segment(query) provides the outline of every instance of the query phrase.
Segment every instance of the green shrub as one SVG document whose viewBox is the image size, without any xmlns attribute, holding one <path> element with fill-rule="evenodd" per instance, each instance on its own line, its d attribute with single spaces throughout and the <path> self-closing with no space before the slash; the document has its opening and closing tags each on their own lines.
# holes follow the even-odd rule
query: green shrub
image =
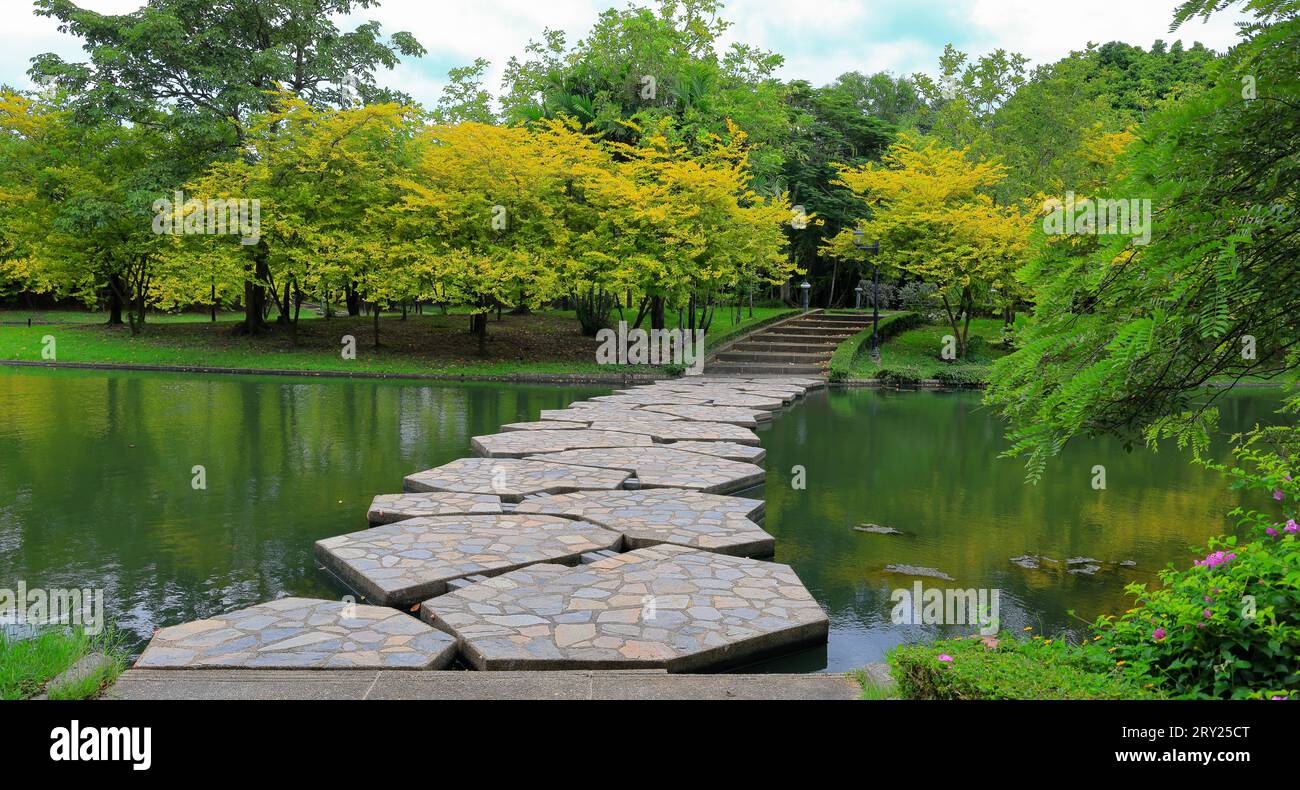
<svg viewBox="0 0 1300 790">
<path fill-rule="evenodd" d="M 829 381 L 844 381 L 851 377 L 851 372 L 858 362 L 870 354 L 872 327 L 868 327 L 841 342 L 837 347 L 829 363 Z M 924 324 L 924 318 L 917 313 L 903 312 L 881 317 L 876 330 L 879 342 L 882 343 L 904 332 Z"/>
<path fill-rule="evenodd" d="M 1300 696 L 1300 547 L 1292 534 L 1239 544 L 1235 537 L 1212 539 L 1207 557 L 1186 569 L 1168 568 L 1160 573 L 1162 588 L 1147 592 L 1145 585 L 1128 585 L 1127 592 L 1138 597 L 1139 605 L 1118 618 L 1101 618 L 1096 626 L 1114 660 L 1135 678 L 1151 678 L 1175 695 L 1204 698 L 1269 698 L 1277 696 Z"/>
<path fill-rule="evenodd" d="M 1102 668 L 1099 650 L 1090 646 L 1071 645 L 1061 640 L 1034 639 L 1020 640 L 1005 632 L 994 639 L 973 638 L 944 640 L 928 645 L 909 645 L 896 648 L 888 656 L 892 675 L 898 683 L 901 696 L 906 699 L 952 700 L 992 699 L 1146 699 L 1162 696 L 1156 689 L 1147 687 L 1122 672 Z"/>
<path fill-rule="evenodd" d="M 883 368 L 876 373 L 876 378 L 885 384 L 894 386 L 905 387 L 918 386 L 924 378 L 924 373 L 920 369 L 910 366 L 901 366 L 893 368 Z"/>
<path fill-rule="evenodd" d="M 935 374 L 935 378 L 945 386 L 956 387 L 973 387 L 982 386 L 986 381 L 983 368 L 971 365 L 955 365 L 939 369 Z"/>
</svg>

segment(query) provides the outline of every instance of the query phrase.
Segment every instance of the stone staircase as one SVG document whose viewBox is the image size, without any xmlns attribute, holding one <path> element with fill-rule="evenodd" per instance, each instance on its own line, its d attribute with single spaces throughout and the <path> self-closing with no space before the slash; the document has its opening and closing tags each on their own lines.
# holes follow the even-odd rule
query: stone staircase
<svg viewBox="0 0 1300 790">
<path fill-rule="evenodd" d="M 839 343 L 871 325 L 871 314 L 829 314 L 819 309 L 760 329 L 720 349 L 717 354 L 706 362 L 705 372 L 719 374 L 752 375 L 825 375 L 829 360 Z"/>
</svg>

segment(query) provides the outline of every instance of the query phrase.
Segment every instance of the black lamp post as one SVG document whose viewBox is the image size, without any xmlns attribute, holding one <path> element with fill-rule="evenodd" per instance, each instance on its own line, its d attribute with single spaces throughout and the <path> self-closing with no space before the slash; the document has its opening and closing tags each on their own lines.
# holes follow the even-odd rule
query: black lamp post
<svg viewBox="0 0 1300 790">
<path fill-rule="evenodd" d="M 878 277 L 878 265 L 873 261 L 873 284 L 872 288 L 873 298 L 873 327 L 871 353 L 873 361 L 878 363 L 880 358 L 878 338 L 879 302 Z M 854 230 L 854 246 L 870 255 L 878 255 L 880 248 L 879 240 L 867 245 L 864 240 L 864 233 L 860 230 Z"/>
<path fill-rule="evenodd" d="M 811 285 L 806 280 L 799 286 L 802 292 L 803 308 L 803 312 L 808 312 L 810 308 L 809 296 Z"/>
</svg>

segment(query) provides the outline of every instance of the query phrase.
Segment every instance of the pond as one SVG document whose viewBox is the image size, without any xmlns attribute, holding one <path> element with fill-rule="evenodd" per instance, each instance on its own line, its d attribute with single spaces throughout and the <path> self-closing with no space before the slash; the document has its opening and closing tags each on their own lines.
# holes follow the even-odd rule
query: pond
<svg viewBox="0 0 1300 790">
<path fill-rule="evenodd" d="M 883 658 L 894 645 L 974 633 L 970 626 L 895 625 L 891 622 L 892 590 L 912 588 L 917 578 L 883 572 L 888 563 L 937 568 L 954 580 L 920 579 L 926 587 L 998 590 L 1000 621 L 1011 630 L 1053 634 L 1129 608 L 1133 602 L 1122 590 L 1129 581 L 1151 582 L 1166 563 L 1190 564 L 1189 549 L 1232 527 L 1225 514 L 1240 501 L 1220 475 L 1191 464 L 1171 445 L 1156 453 L 1141 447 L 1127 453 L 1118 441 L 1107 439 L 1072 441 L 1036 486 L 1027 484 L 1022 460 L 996 458 L 1006 446 L 999 421 L 975 392 L 897 392 L 862 389 L 838 389 L 813 393 L 761 433 L 767 454 L 766 529 L 776 537 L 778 561 L 790 564 L 830 615 L 831 633 L 827 648 L 769 663 L 763 668 L 777 671 L 848 670 Z M 1219 403 L 1224 435 L 1268 421 L 1281 401 L 1277 389 L 1256 389 L 1231 393 Z M 1044 555 L 1059 560 L 1080 557 L 1135 564 L 1086 575 L 1018 567 L 1009 559 L 1026 554 Z M 857 532 L 853 527 L 867 522 L 902 530 L 901 536 Z M 805 468 L 805 489 L 794 489 L 791 471 L 797 464 Z M 1105 489 L 1093 489 L 1094 466 L 1105 466 Z M 1216 457 L 1229 458 L 1225 441 L 1214 447 Z"/>
<path fill-rule="evenodd" d="M 102 588 L 109 616 L 139 650 L 155 629 L 290 594 L 334 598 L 344 593 L 313 561 L 313 541 L 364 527 L 366 509 L 374 494 L 400 491 L 403 475 L 470 455 L 469 439 L 508 422 L 535 419 L 539 411 L 611 391 L 592 387 L 9 369 L 0 373 L 0 588 Z M 1105 613 L 1126 609 L 1125 581 L 1153 579 L 1155 570 L 1222 529 L 1235 499 L 1217 475 L 1194 467 L 1170 448 L 1158 455 L 1103 440 L 1073 444 L 1036 487 L 1024 484 L 1021 462 L 995 459 L 1004 445 L 996 418 L 970 393 L 888 393 L 859 389 L 814 392 L 759 431 L 768 453 L 766 486 L 745 494 L 767 497 L 767 529 L 777 537 L 777 560 L 791 564 L 831 617 L 830 645 L 753 667 L 758 671 L 844 671 L 881 658 L 892 645 L 971 629 L 892 625 L 890 590 L 911 586 L 914 579 L 882 572 L 889 562 L 938 568 L 964 588 L 998 588 L 1004 625 L 1056 630 Z M 1134 561 L 1137 565 L 1084 577 L 1018 568 L 1008 558 L 1025 553 Z M 1267 419 L 1279 398 L 1272 390 L 1236 393 L 1224 403 L 1225 432 Z M 893 537 L 854 531 L 863 522 L 894 526 L 906 534 Z M 1106 466 L 1107 488 L 1094 491 L 1092 467 Z M 806 487 L 792 487 L 791 468 L 805 467 Z M 205 467 L 206 490 L 192 488 L 196 465 Z"/>
</svg>

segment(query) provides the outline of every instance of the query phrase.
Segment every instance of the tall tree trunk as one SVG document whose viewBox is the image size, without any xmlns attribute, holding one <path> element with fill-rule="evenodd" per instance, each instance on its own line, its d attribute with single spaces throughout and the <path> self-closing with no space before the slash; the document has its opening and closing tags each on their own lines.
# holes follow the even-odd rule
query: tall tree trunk
<svg viewBox="0 0 1300 790">
<path fill-rule="evenodd" d="M 665 311 L 664 298 L 661 296 L 653 296 L 651 299 L 650 309 L 651 329 L 664 329 L 666 324 L 665 321 Z"/>
<path fill-rule="evenodd" d="M 110 315 L 108 321 L 108 325 L 119 325 L 123 324 L 122 310 L 122 300 L 120 296 L 121 286 L 121 282 L 120 275 L 116 274 L 110 275 L 109 300 L 109 309 Z"/>
<path fill-rule="evenodd" d="M 376 350 L 380 348 L 380 311 L 378 303 L 372 303 L 373 321 L 373 333 L 374 335 L 373 346 Z"/>
<path fill-rule="evenodd" d="M 247 335 L 263 334 L 268 328 L 264 318 L 266 298 L 264 283 L 268 281 L 270 273 L 268 259 L 268 250 L 264 241 L 259 241 L 253 255 L 254 259 L 251 276 L 246 276 L 244 284 L 244 299 L 245 317 L 239 326 L 239 333 Z"/>
<path fill-rule="evenodd" d="M 354 284 L 349 283 L 345 289 L 345 298 L 348 317 L 358 317 L 361 313 L 361 299 L 359 294 L 356 289 Z"/>
<path fill-rule="evenodd" d="M 487 348 L 488 314 L 486 310 L 472 314 L 471 319 L 471 331 L 477 337 L 478 343 L 478 352 L 480 356 L 487 356 Z"/>
</svg>

